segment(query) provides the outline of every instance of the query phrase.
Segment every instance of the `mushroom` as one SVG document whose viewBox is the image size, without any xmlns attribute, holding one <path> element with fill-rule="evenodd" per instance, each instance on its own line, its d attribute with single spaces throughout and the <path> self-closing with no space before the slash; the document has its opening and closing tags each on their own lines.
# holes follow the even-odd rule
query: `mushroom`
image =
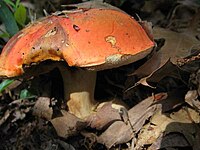
<svg viewBox="0 0 200 150">
<path fill-rule="evenodd" d="M 0 76 L 7 77 L 14 77 L 22 75 L 25 71 L 24 66 L 31 66 L 47 60 L 66 62 L 67 63 L 57 63 L 56 67 L 58 67 L 62 75 L 64 87 L 64 96 L 67 101 L 67 105 L 70 112 L 80 118 L 84 118 L 90 115 L 95 109 L 98 103 L 94 99 L 94 93 L 96 78 L 96 72 L 99 70 L 114 68 L 131 63 L 143 58 L 151 52 L 154 43 L 139 23 L 126 13 L 106 4 L 106 8 L 102 5 L 98 7 L 93 7 L 86 9 L 81 7 L 76 10 L 58 15 L 51 15 L 41 19 L 34 23 L 30 24 L 10 39 L 3 49 L 0 58 Z"/>
</svg>

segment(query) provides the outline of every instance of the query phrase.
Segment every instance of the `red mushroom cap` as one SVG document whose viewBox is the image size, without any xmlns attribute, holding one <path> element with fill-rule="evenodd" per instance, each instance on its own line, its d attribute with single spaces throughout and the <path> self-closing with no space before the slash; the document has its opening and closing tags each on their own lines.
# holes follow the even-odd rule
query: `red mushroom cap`
<svg viewBox="0 0 200 150">
<path fill-rule="evenodd" d="M 0 76 L 12 77 L 23 74 L 23 65 L 29 65 L 33 63 L 38 63 L 45 60 L 52 60 L 56 61 L 65 60 L 69 66 L 85 67 L 89 68 L 102 69 L 112 68 L 127 64 L 138 60 L 146 56 L 154 45 L 154 43 L 148 36 L 144 29 L 140 25 L 140 24 L 127 14 L 117 10 L 109 9 L 94 8 L 83 11 L 79 11 L 61 16 L 52 15 L 42 19 L 28 26 L 11 38 L 4 48 L 0 56 Z"/>
</svg>

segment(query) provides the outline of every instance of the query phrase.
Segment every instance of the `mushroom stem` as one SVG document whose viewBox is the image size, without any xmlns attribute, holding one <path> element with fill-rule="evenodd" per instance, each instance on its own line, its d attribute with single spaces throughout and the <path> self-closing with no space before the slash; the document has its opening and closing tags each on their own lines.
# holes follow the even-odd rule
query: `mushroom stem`
<svg viewBox="0 0 200 150">
<path fill-rule="evenodd" d="M 64 97 L 67 101 L 67 105 L 69 110 L 69 112 L 82 119 L 90 115 L 92 111 L 95 107 L 97 103 L 95 102 L 94 97 L 94 92 L 96 80 L 96 73 L 95 71 L 93 72 L 83 70 L 78 68 L 74 69 L 61 65 L 59 68 L 60 71 L 63 79 L 64 89 Z"/>
</svg>

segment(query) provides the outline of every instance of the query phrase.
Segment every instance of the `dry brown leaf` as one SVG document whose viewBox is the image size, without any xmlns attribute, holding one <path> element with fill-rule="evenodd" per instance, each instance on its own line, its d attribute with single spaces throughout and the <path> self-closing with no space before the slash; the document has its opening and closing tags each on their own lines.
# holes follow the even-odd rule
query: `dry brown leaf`
<svg viewBox="0 0 200 150">
<path fill-rule="evenodd" d="M 166 29 L 158 27 L 154 27 L 153 30 L 154 34 L 154 38 L 157 39 L 163 38 L 165 39 L 165 43 L 163 47 L 157 52 L 153 55 L 151 59 L 149 59 L 146 63 L 136 70 L 133 74 L 143 78 L 137 82 L 137 84 L 141 84 L 152 87 L 148 83 L 149 80 L 154 80 L 151 82 L 157 82 L 163 78 L 166 77 L 166 74 L 169 75 L 169 72 L 174 74 L 170 74 L 170 76 L 175 75 L 176 78 L 180 78 L 177 73 L 172 71 L 176 71 L 174 69 L 181 70 L 174 64 L 177 64 L 181 59 L 186 57 L 190 55 L 192 50 L 192 48 L 198 47 L 200 44 L 199 40 L 197 40 L 193 34 L 189 34 L 188 32 L 184 33 L 179 33 Z M 161 75 L 160 72 L 164 72 Z M 173 70 L 171 70 L 171 66 L 172 68 Z"/>
<path fill-rule="evenodd" d="M 152 59 L 150 59 L 134 73 L 144 77 L 144 75 L 150 75 L 144 79 L 141 79 L 141 81 L 137 82 L 145 85 L 148 85 L 147 82 L 143 82 L 158 70 L 162 70 L 164 65 L 168 63 L 169 59 L 173 64 L 177 64 L 179 60 L 188 56 L 192 53 L 192 49 L 200 46 L 200 43 L 195 36 L 194 32 L 190 32 L 190 29 L 186 30 L 186 32 L 182 33 L 178 33 L 170 30 L 158 27 L 154 27 L 153 29 L 154 37 L 155 39 L 159 39 L 163 38 L 165 39 L 165 43 L 163 47 L 157 52 L 156 51 L 155 56 L 153 55 Z"/>
<path fill-rule="evenodd" d="M 144 145 L 148 145 L 156 142 L 159 137 L 163 134 L 165 135 L 170 133 L 174 133 L 175 132 L 183 134 L 185 138 L 186 138 L 190 145 L 194 145 L 195 140 L 196 142 L 195 136 L 192 136 L 197 132 L 195 131 L 199 130 L 197 124 L 198 124 L 200 120 L 200 116 L 199 115 L 195 110 L 188 108 L 188 112 L 184 109 L 180 109 L 179 111 L 171 113 L 170 115 L 164 114 L 161 113 L 162 110 L 159 110 L 151 119 L 150 123 L 149 123 L 143 127 L 138 136 L 137 142 L 136 145 L 137 145 L 136 149 L 138 149 L 144 146 Z M 163 142 L 162 140 L 161 143 Z"/>
<path fill-rule="evenodd" d="M 16 122 L 18 120 L 23 120 L 26 116 L 26 115 L 31 109 L 31 107 L 28 107 L 28 108 L 16 110 L 13 112 L 13 115 L 14 117 L 11 122 Z"/>
<path fill-rule="evenodd" d="M 31 101 L 27 99 L 17 99 L 8 104 L 9 106 L 16 105 L 19 107 L 22 106 L 32 106 L 36 103 L 33 101 Z"/>
<path fill-rule="evenodd" d="M 166 64 L 162 64 L 162 66 L 160 66 L 152 72 L 149 76 L 141 78 L 135 85 L 127 89 L 126 88 L 126 92 L 130 90 L 140 84 L 153 88 L 155 88 L 156 84 L 160 82 L 160 81 L 166 77 L 170 77 L 173 78 L 178 79 L 184 82 L 184 77 L 185 77 L 189 74 L 176 65 L 171 62 L 172 61 L 168 59 L 165 63 Z"/>
<path fill-rule="evenodd" d="M 136 75 L 140 78 L 142 77 L 133 87 L 126 89 L 129 90 L 133 88 L 139 84 L 146 86 L 152 87 L 146 80 L 153 76 L 158 71 L 162 70 L 163 71 L 167 72 L 171 69 L 168 69 L 162 67 L 169 63 L 169 59 L 172 64 L 177 64 L 181 59 L 186 57 L 190 55 L 192 53 L 192 49 L 196 48 L 200 46 L 200 42 L 199 41 L 196 37 L 197 31 L 196 31 L 198 27 L 197 24 L 192 22 L 198 21 L 199 17 L 200 11 L 194 15 L 189 23 L 191 24 L 191 27 L 186 28 L 186 30 L 182 33 L 175 32 L 168 29 L 163 28 L 154 26 L 156 27 L 153 28 L 154 39 L 165 39 L 165 43 L 163 47 L 157 52 L 153 55 L 151 59 L 150 59 L 140 67 L 133 73 L 130 75 Z M 161 79 L 162 78 L 164 74 L 159 75 L 159 79 Z M 157 77 L 154 78 L 157 79 Z"/>
<path fill-rule="evenodd" d="M 188 147 L 190 146 L 186 139 L 182 134 L 178 133 L 171 133 L 169 134 L 168 134 L 164 136 L 163 135 L 158 138 L 156 142 L 151 145 L 148 149 L 148 150 L 152 150 L 166 148 L 171 148 L 169 147 L 174 148 L 172 147 L 176 148 L 174 147 L 178 148 L 176 147 L 183 148 Z"/>
<path fill-rule="evenodd" d="M 176 89 L 175 89 L 167 93 L 168 96 L 162 100 L 158 101 L 159 105 L 160 103 L 162 107 L 162 113 L 164 113 L 168 111 L 170 111 L 176 108 L 184 103 L 185 103 L 184 99 L 186 91 L 185 89 L 178 88 Z"/>
<path fill-rule="evenodd" d="M 64 110 L 61 110 L 61 112 L 63 116 L 55 118 L 51 120 L 50 121 L 54 127 L 58 135 L 59 136 L 64 138 L 68 138 L 69 136 L 76 135 L 81 129 L 85 128 L 87 124 L 81 119 L 80 119 Z"/>
<path fill-rule="evenodd" d="M 134 136 L 134 132 L 131 128 L 130 124 L 126 125 L 124 122 L 120 121 L 118 121 L 114 122 L 111 126 L 109 126 L 107 130 L 102 133 L 97 139 L 98 143 L 101 143 L 105 145 L 108 149 L 118 144 L 125 143 L 132 139 Z"/>
<path fill-rule="evenodd" d="M 130 76 L 133 75 L 137 75 L 137 77 L 142 78 L 140 77 L 145 77 L 149 75 L 159 68 L 160 67 L 161 57 L 161 53 L 155 52 L 152 57 L 148 60 L 141 66 L 135 71 L 133 72 L 135 73 L 130 74 Z"/>
<path fill-rule="evenodd" d="M 149 123 L 143 127 L 143 128 L 140 132 L 138 136 L 136 145 L 136 149 L 140 149 L 139 148 L 144 146 L 145 145 L 154 143 L 156 140 L 164 130 L 169 123 L 172 122 L 170 118 L 166 117 L 166 116 L 161 114 L 161 110 L 159 111 L 155 114 L 151 120 L 151 123 Z"/>
<path fill-rule="evenodd" d="M 39 97 L 35 104 L 33 108 L 33 115 L 43 118 L 48 119 L 46 120 L 51 120 L 53 114 L 53 110 L 51 106 L 50 108 L 51 100 L 51 99 L 47 97 Z"/>
<path fill-rule="evenodd" d="M 12 111 L 10 110 L 6 110 L 6 111 L 2 117 L 1 119 L 0 117 L 0 126 L 8 119 Z"/>
<path fill-rule="evenodd" d="M 95 144 L 97 141 L 97 135 L 93 133 L 85 131 L 81 131 L 81 135 L 83 135 L 85 137 L 83 145 L 88 149 L 91 150 L 89 149 L 93 149 L 92 148 Z"/>
<path fill-rule="evenodd" d="M 119 112 L 120 111 L 112 107 L 112 102 L 109 102 L 105 104 L 100 108 L 96 110 L 98 111 L 88 117 L 86 121 L 87 123 L 88 121 L 88 126 L 92 127 L 90 128 L 96 128 L 94 129 L 100 130 L 107 127 L 112 124 L 112 123 L 116 121 L 120 121 L 121 119 Z"/>
<path fill-rule="evenodd" d="M 178 65 L 180 66 L 181 70 L 192 73 L 193 75 L 193 76 L 197 77 L 199 73 L 200 56 L 200 49 L 196 49 L 195 51 L 194 49 L 194 54 L 190 55 L 191 56 L 184 58 L 186 59 L 179 60 Z"/>
<path fill-rule="evenodd" d="M 65 142 L 59 139 L 56 139 L 56 142 L 58 142 L 64 150 L 75 150 L 75 149 L 72 145 Z"/>
<path fill-rule="evenodd" d="M 177 2 L 183 5 L 191 7 L 199 7 L 199 1 L 197 0 L 178 0 Z"/>
<path fill-rule="evenodd" d="M 153 104 L 154 98 L 153 96 L 144 100 L 138 104 L 136 105 L 128 111 L 129 121 L 131 121 L 127 124 L 121 121 L 117 121 L 112 124 L 112 125 L 108 127 L 108 129 L 103 132 L 98 138 L 97 140 L 98 142 L 103 144 L 106 145 L 107 148 L 110 148 L 115 145 L 128 142 L 129 141 L 133 138 L 135 133 L 136 133 L 141 129 L 145 122 L 149 117 L 153 115 L 156 109 L 156 105 L 150 106 Z"/>
<path fill-rule="evenodd" d="M 198 131 L 199 129 L 198 124 L 192 123 L 186 123 L 174 122 L 170 124 L 169 124 L 165 130 L 165 133 L 168 134 L 175 133 L 173 132 L 181 133 L 185 138 L 188 142 L 190 146 L 194 148 L 194 147 L 197 143 L 197 140 L 199 143 L 198 139 L 199 141 L 199 135 Z"/>
<path fill-rule="evenodd" d="M 200 94 L 200 71 L 199 66 L 195 66 L 194 68 L 198 67 L 198 70 L 197 71 L 191 72 L 189 81 L 191 88 L 193 85 L 193 88 L 194 86 L 197 91 L 198 97 Z M 185 67 L 187 65 L 186 63 Z"/>
<path fill-rule="evenodd" d="M 176 113 L 172 113 L 170 114 L 170 118 L 177 121 L 177 122 L 186 123 L 200 123 L 200 118 L 199 113 L 194 110 L 194 109 L 186 107 L 184 109 L 184 107 L 177 112 Z"/>
<path fill-rule="evenodd" d="M 160 135 L 154 143 L 148 147 L 148 150 L 156 150 L 160 148 L 163 137 L 163 136 L 162 132 Z"/>
<path fill-rule="evenodd" d="M 196 111 L 200 112 L 200 101 L 198 99 L 198 94 L 197 90 L 191 90 L 190 92 L 189 90 L 185 96 L 185 100 L 188 104 L 196 109 Z"/>
<path fill-rule="evenodd" d="M 161 66 L 166 63 L 169 59 L 175 64 L 177 63 L 177 59 L 186 57 L 190 55 L 193 47 L 198 47 L 200 44 L 199 42 L 194 36 L 187 33 L 179 33 L 166 29 L 158 27 L 154 27 L 153 30 L 155 39 L 163 38 L 166 40 L 164 45 L 159 52 L 161 53 L 161 62 L 160 66 Z"/>
<path fill-rule="evenodd" d="M 200 44 L 199 40 L 195 37 L 197 33 L 196 34 L 197 27 L 196 23 L 194 23 L 191 21 L 198 20 L 199 16 L 197 12 L 197 14 L 193 16 L 193 20 L 191 20 L 190 24 L 193 26 L 186 28 L 186 30 L 182 33 L 175 32 L 168 29 L 166 29 L 158 27 L 154 27 L 153 29 L 154 37 L 155 39 L 159 39 L 163 38 L 165 39 L 165 43 L 163 47 L 159 50 L 157 55 L 159 55 L 160 59 L 160 66 L 155 70 L 154 71 L 151 76 L 153 76 L 155 72 L 157 73 L 157 71 L 165 69 L 162 67 L 169 63 L 169 59 L 172 64 L 177 64 L 179 60 L 179 59 L 184 58 L 192 54 L 192 49 L 200 46 Z M 169 67 L 168 69 L 165 68 L 166 71 L 171 71 Z M 159 79 L 163 76 L 162 75 L 158 75 L 160 76 Z M 157 77 L 158 76 L 154 77 L 157 78 Z"/>
<path fill-rule="evenodd" d="M 179 67 L 175 65 L 169 60 L 164 64 L 164 65 L 155 72 L 149 77 L 148 76 L 147 83 L 151 84 L 149 83 L 157 83 L 159 82 L 166 77 L 170 77 L 184 81 L 182 75 L 183 77 L 186 73 L 179 68 Z"/>
</svg>

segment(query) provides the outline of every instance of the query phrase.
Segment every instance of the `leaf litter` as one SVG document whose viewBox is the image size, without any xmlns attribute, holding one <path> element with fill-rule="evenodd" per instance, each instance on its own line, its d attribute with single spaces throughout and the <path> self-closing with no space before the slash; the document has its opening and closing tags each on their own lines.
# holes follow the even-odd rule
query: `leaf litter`
<svg viewBox="0 0 200 150">
<path fill-rule="evenodd" d="M 129 93 L 133 90 L 136 95 L 143 95 L 139 98 L 135 98 L 130 93 L 128 98 L 120 97 L 126 103 L 131 101 L 130 108 L 126 111 L 122 112 L 122 117 L 118 110 L 112 110 L 110 105 L 105 105 L 105 108 L 100 110 L 98 116 L 94 116 L 94 119 L 105 121 L 105 112 L 109 112 L 111 121 L 105 122 L 105 126 L 93 126 L 92 122 L 88 123 L 81 120 L 64 110 L 61 102 L 62 98 L 56 95 L 51 95 L 50 88 L 53 82 L 55 83 L 48 74 L 45 78 L 39 77 L 30 84 L 37 82 L 50 77 L 51 79 L 46 82 L 46 87 L 36 85 L 35 90 L 40 93 L 38 97 L 25 98 L 21 99 L 19 89 L 31 89 L 29 85 L 20 86 L 24 82 L 16 81 L 4 89 L 1 95 L 0 108 L 0 129 L 1 131 L 0 142 L 5 144 L 0 146 L 0 149 L 12 148 L 25 149 L 23 148 L 34 149 L 125 149 L 146 149 L 150 150 L 159 149 L 174 149 L 178 148 L 197 149 L 200 147 L 199 143 L 200 137 L 199 123 L 200 119 L 199 114 L 200 107 L 199 96 L 200 91 L 199 64 L 199 16 L 198 5 L 185 0 L 177 3 L 173 2 L 165 2 L 167 5 L 178 4 L 168 12 L 172 16 L 163 14 L 162 2 L 154 3 L 146 0 L 141 12 L 145 12 L 148 8 L 149 18 L 155 25 L 153 29 L 154 36 L 158 46 L 146 60 L 138 63 L 137 67 L 128 66 L 129 72 L 122 78 L 133 78 L 137 80 L 130 84 L 126 81 L 119 91 L 124 87 L 126 88 L 117 96 Z M 109 88 L 114 86 L 118 82 L 114 81 L 110 87 L 105 84 L 100 84 L 101 90 L 110 91 L 115 94 L 107 96 L 112 96 L 116 94 L 115 88 Z M 106 78 L 110 73 L 105 73 Z M 153 17 L 151 13 L 157 14 Z M 123 5 L 129 3 L 125 1 Z M 184 5 L 189 2 L 189 6 Z M 147 95 L 146 91 L 151 93 Z"/>
</svg>

